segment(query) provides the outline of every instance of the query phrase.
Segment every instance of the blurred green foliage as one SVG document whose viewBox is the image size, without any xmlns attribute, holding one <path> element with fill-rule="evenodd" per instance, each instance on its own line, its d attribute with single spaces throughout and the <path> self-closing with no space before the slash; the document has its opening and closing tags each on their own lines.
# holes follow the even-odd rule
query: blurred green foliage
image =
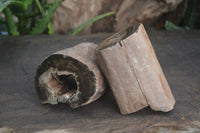
<svg viewBox="0 0 200 133">
<path fill-rule="evenodd" d="M 56 0 L 52 3 L 48 3 L 47 0 L 0 0 L 0 14 L 1 12 L 0 19 L 0 31 L 8 31 L 9 34 L 14 36 L 28 34 L 32 34 L 36 35 L 44 33 L 52 34 L 54 33 L 53 28 L 51 21 L 51 19 L 56 9 L 62 0 Z M 71 33 L 72 35 L 76 35 L 86 27 L 91 24 L 101 19 L 115 14 L 115 12 L 109 12 L 104 14 L 103 14 L 93 18 L 87 21 L 76 28 Z"/>
<path fill-rule="evenodd" d="M 55 11 L 58 6 L 63 0 L 55 0 L 51 3 L 48 3 L 47 0 L 0 0 L 0 32 L 5 34 L 8 32 L 9 34 L 14 36 L 28 34 L 32 34 L 36 35 L 46 33 L 50 34 L 50 35 L 54 33 L 53 28 L 51 21 L 51 19 Z M 180 30 L 187 29 L 200 28 L 200 22 L 197 23 L 198 17 L 200 17 L 198 13 L 199 8 L 198 10 L 199 1 L 197 0 L 188 0 L 187 7 L 182 23 L 180 25 L 176 25 L 172 22 L 170 21 L 166 21 L 165 28 L 167 30 Z M 75 28 L 72 32 L 69 33 L 72 35 L 76 35 L 86 27 L 95 22 L 106 17 L 110 16 L 115 14 L 115 12 L 107 12 L 91 19 L 83 23 L 79 26 Z"/>
<path fill-rule="evenodd" d="M 0 14 L 1 12 L 0 21 L 0 25 L 1 31 L 3 30 L 7 30 L 9 34 L 14 36 L 18 35 L 29 34 L 40 34 L 44 33 L 48 30 L 48 34 L 53 34 L 53 29 L 52 25 L 50 21 L 57 7 L 61 1 L 62 0 L 55 0 L 55 1 L 51 3 L 47 3 L 47 1 L 45 0 L 18 0 L 0 0 Z"/>
<path fill-rule="evenodd" d="M 184 21 L 183 23 L 186 28 L 186 26 L 189 27 L 191 29 L 193 29 L 195 27 L 195 23 L 197 19 L 197 12 L 198 4 L 198 0 L 189 0 L 187 4 L 187 9 L 185 14 Z"/>
<path fill-rule="evenodd" d="M 79 26 L 75 28 L 75 30 L 70 34 L 75 35 L 76 35 L 82 30 L 89 25 L 103 18 L 116 14 L 115 12 L 107 12 L 109 13 L 105 13 L 91 19 L 83 23 Z"/>
<path fill-rule="evenodd" d="M 166 21 L 165 25 L 165 29 L 169 31 L 176 30 L 182 30 L 183 28 L 176 25 L 172 22 L 170 21 Z"/>
<path fill-rule="evenodd" d="M 197 21 L 198 17 L 197 13 L 198 15 L 198 11 L 199 1 L 197 0 L 188 0 L 187 5 L 187 9 L 186 9 L 184 17 L 182 23 L 179 24 L 181 25 L 176 25 L 172 22 L 167 20 L 165 24 L 165 29 L 168 30 L 180 30 L 187 29 L 185 30 L 191 29 L 200 28 L 199 23 Z"/>
</svg>

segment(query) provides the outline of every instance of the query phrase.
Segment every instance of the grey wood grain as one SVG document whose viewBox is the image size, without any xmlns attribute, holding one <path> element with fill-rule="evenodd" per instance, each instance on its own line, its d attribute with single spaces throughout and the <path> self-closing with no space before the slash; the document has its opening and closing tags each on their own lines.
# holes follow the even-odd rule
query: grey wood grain
<svg viewBox="0 0 200 133">
<path fill-rule="evenodd" d="M 33 132 L 54 132 L 58 131 L 63 132 L 69 132 L 73 133 L 80 132 L 104 132 L 150 132 L 173 131 L 191 131 L 200 132 L 200 31 L 177 31 L 173 32 L 157 31 L 149 29 L 148 32 L 156 53 L 176 100 L 176 104 L 174 110 L 168 113 L 164 113 L 152 111 L 150 108 L 146 108 L 138 112 L 125 116 L 121 115 L 112 94 L 109 89 L 104 96 L 95 102 L 86 106 L 72 110 L 67 104 L 51 105 L 41 105 L 34 89 L 34 78 L 37 67 L 42 60 L 50 54 L 62 49 L 72 46 L 81 42 L 88 41 L 99 43 L 104 39 L 110 35 L 107 34 L 100 34 L 88 36 L 74 36 L 58 35 L 50 36 L 46 35 L 38 36 L 22 36 L 18 37 L 0 36 L 0 126 L 2 131 L 5 129 L 10 129 L 9 132 L 20 132 L 18 133 Z"/>
</svg>

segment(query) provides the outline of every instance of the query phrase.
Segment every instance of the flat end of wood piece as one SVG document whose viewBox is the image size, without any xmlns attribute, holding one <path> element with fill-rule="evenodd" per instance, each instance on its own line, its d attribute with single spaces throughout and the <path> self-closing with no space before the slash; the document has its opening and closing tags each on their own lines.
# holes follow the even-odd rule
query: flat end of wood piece
<svg viewBox="0 0 200 133">
<path fill-rule="evenodd" d="M 120 31 L 114 34 L 110 37 L 106 39 L 101 43 L 99 44 L 95 50 L 96 51 L 100 51 L 107 48 L 107 47 L 111 47 L 118 44 L 119 41 L 119 46 L 120 44 L 121 46 L 120 41 L 123 40 L 128 37 L 132 34 L 137 33 L 138 31 L 138 29 L 141 24 L 136 24 L 128 28 L 124 31 Z"/>
<path fill-rule="evenodd" d="M 150 106 L 153 110 L 167 112 L 173 109 L 175 104 L 175 100 L 167 81 L 162 70 L 150 41 L 143 25 L 144 24 L 136 24 L 123 32 L 119 32 L 108 38 L 99 45 L 95 50 L 98 62 L 112 90 L 119 107 L 121 114 L 129 114 L 137 111 L 142 109 L 147 106 Z"/>
</svg>

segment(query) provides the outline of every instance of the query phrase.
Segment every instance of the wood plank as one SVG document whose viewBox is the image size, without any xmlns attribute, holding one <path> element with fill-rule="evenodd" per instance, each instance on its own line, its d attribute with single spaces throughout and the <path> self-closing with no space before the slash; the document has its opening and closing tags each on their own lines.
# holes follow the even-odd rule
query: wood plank
<svg viewBox="0 0 200 133">
<path fill-rule="evenodd" d="M 119 112 L 117 105 L 111 91 L 109 89 L 102 98 L 91 104 L 75 109 L 71 109 L 67 104 L 49 105 L 42 105 L 38 99 L 34 86 L 34 77 L 39 63 L 46 57 L 52 53 L 75 45 L 81 42 L 93 42 L 98 44 L 111 34 L 101 34 L 85 36 L 77 36 L 55 35 L 51 36 L 47 35 L 35 36 L 22 36 L 16 37 L 0 36 L 0 120 L 0 126 L 3 130 L 8 128 L 17 133 L 53 132 L 59 131 L 76 133 L 85 132 L 89 133 L 100 132 L 104 133 L 113 132 L 167 132 L 185 132 L 200 131 L 200 116 L 199 112 L 200 108 L 200 86 L 199 82 L 200 76 L 199 70 L 200 66 L 200 31 L 174 31 L 168 32 L 149 29 L 148 34 L 150 38 L 158 59 L 160 63 L 174 95 L 176 99 L 176 106 L 171 112 L 165 113 L 152 111 L 149 107 L 132 114 L 123 116 Z"/>
</svg>

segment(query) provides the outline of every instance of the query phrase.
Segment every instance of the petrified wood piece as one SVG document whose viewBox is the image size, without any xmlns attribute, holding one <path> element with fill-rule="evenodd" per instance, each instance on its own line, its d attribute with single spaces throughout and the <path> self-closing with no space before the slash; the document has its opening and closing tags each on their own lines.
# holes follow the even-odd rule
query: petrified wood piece
<svg viewBox="0 0 200 133">
<path fill-rule="evenodd" d="M 153 110 L 166 112 L 172 110 L 175 104 L 175 100 L 165 77 L 156 56 L 150 41 L 142 24 L 139 24 L 129 28 L 124 32 L 120 32 L 115 34 L 101 43 L 96 49 L 96 53 L 98 62 L 105 76 L 109 83 L 119 107 L 122 114 L 128 114 L 139 110 L 149 105 Z"/>
<path fill-rule="evenodd" d="M 39 66 L 36 73 L 35 82 L 36 90 L 42 103 L 58 104 L 59 102 L 64 103 L 69 103 L 72 108 L 74 108 L 85 105 L 94 101 L 100 97 L 104 92 L 105 89 L 103 76 L 96 63 L 96 58 L 94 52 L 96 45 L 92 43 L 82 43 L 74 47 L 65 49 L 58 52 L 50 56 L 43 61 Z"/>
<path fill-rule="evenodd" d="M 52 21 L 55 33 L 67 34 L 73 29 L 92 18 L 104 13 L 112 11 L 116 12 L 116 15 L 110 16 L 100 20 L 82 30 L 79 34 L 87 34 L 97 32 L 111 32 L 121 30 L 127 28 L 131 25 L 136 22 L 140 22 L 151 25 L 155 23 L 162 15 L 166 16 L 165 12 L 166 13 L 174 11 L 179 4 L 186 0 L 64 0 L 58 7 L 55 12 Z M 181 16 L 183 15 L 178 14 L 177 17 Z M 51 2 L 55 0 L 47 0 Z"/>
<path fill-rule="evenodd" d="M 152 25 L 162 14 L 173 11 L 177 8 L 176 7 L 184 0 L 125 0 L 119 5 L 121 5 L 118 10 L 116 14 L 116 18 L 117 24 L 116 28 L 119 30 L 121 30 L 130 26 L 135 23 L 139 23 L 139 22 Z"/>
</svg>

